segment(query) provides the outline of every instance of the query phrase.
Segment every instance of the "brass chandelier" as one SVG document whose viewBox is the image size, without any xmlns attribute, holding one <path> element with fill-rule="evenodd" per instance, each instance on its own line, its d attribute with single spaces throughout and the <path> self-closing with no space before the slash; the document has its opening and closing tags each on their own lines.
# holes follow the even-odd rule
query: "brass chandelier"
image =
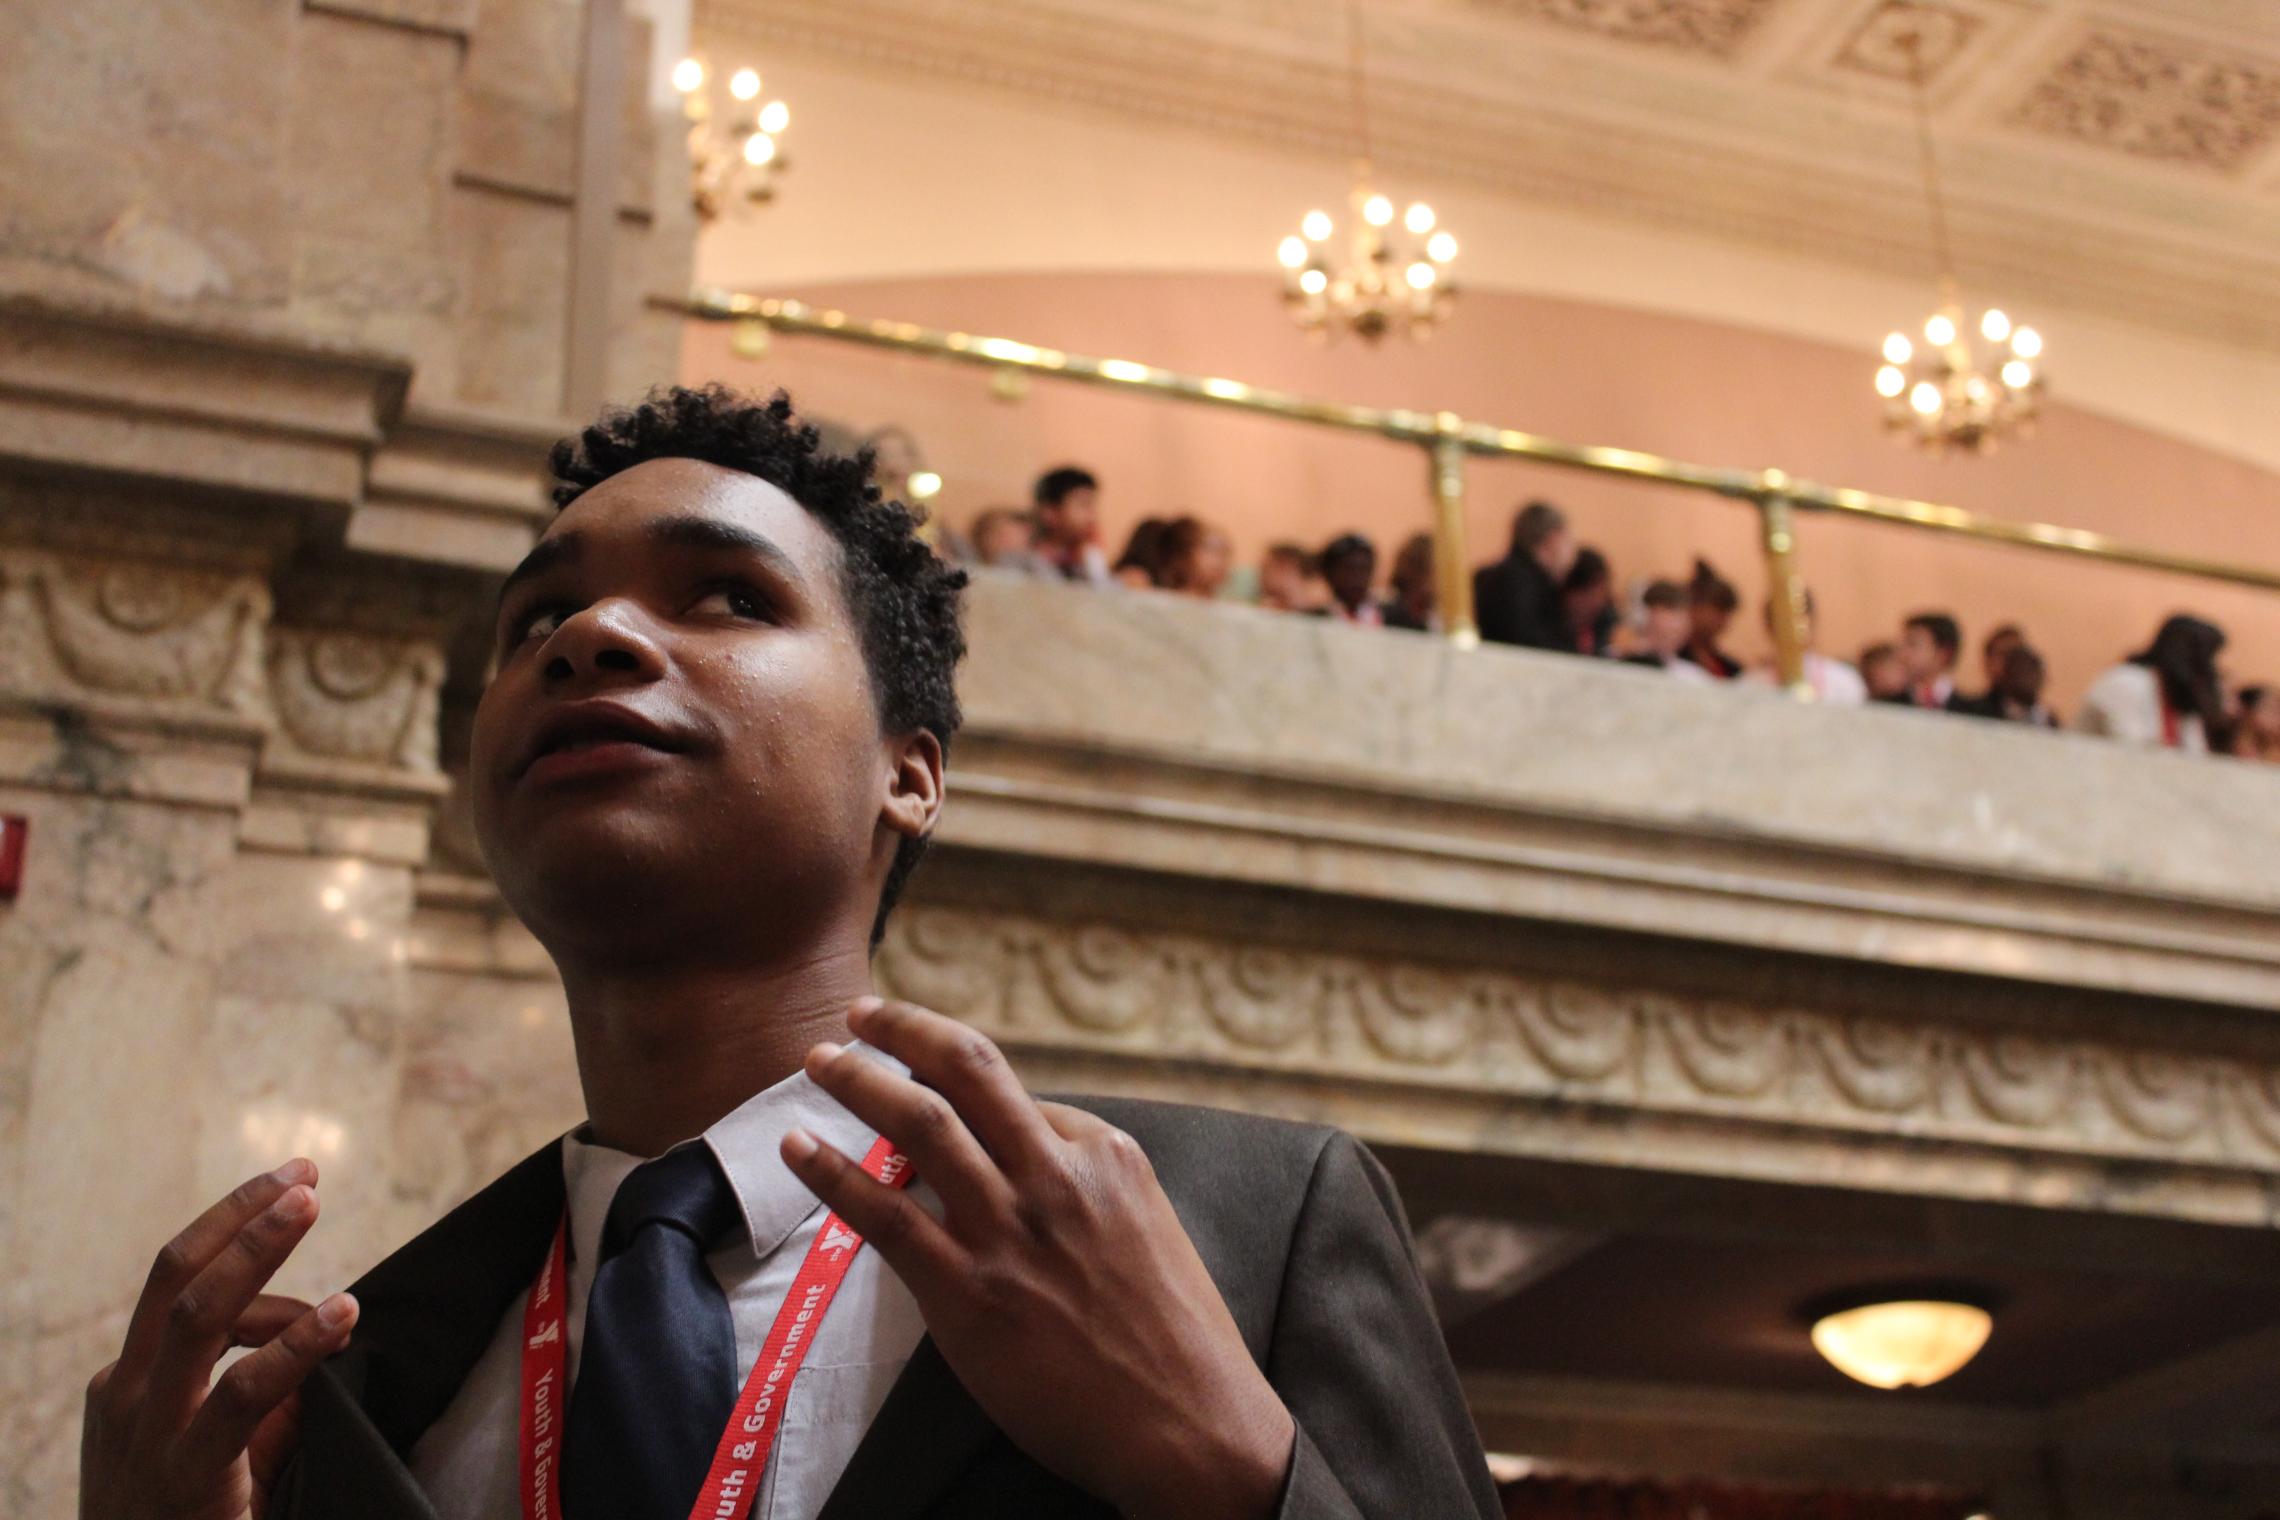
<svg viewBox="0 0 2280 1520">
<path fill-rule="evenodd" d="M 1350 222 L 1341 256 L 1334 236 L 1338 227 L 1329 213 L 1318 208 L 1305 213 L 1298 233 L 1282 238 L 1277 256 L 1284 272 L 1284 302 L 1304 330 L 1326 339 L 1346 330 L 1373 344 L 1395 328 L 1420 338 L 1447 316 L 1456 291 L 1447 271 L 1457 252 L 1456 238 L 1438 225 L 1432 207 L 1420 201 L 1409 204 L 1396 222 L 1396 203 L 1374 187 L 1363 66 L 1363 39 L 1358 9 L 1348 0 L 1350 72 L 1357 150 L 1354 185 L 1349 198 Z"/>
<path fill-rule="evenodd" d="M 1900 39 L 1909 56 L 1911 88 L 1921 164 L 1940 289 L 1940 306 L 1921 326 L 1921 343 L 1898 330 L 1885 337 L 1874 387 L 1885 403 L 1887 428 L 1937 452 L 1988 453 L 2003 439 L 2026 431 L 2038 411 L 2044 385 L 2037 363 L 2044 349 L 2041 334 L 1992 306 L 1970 321 L 1955 277 L 1924 89 L 1920 31 Z"/>
<path fill-rule="evenodd" d="M 671 81 L 682 98 L 691 171 L 691 200 L 700 218 L 711 222 L 737 206 L 763 204 L 774 197 L 776 176 L 785 166 L 779 140 L 789 123 L 789 109 L 782 100 L 761 101 L 762 83 L 757 69 L 740 66 L 721 81 L 699 56 L 682 58 L 672 70 Z"/>
</svg>

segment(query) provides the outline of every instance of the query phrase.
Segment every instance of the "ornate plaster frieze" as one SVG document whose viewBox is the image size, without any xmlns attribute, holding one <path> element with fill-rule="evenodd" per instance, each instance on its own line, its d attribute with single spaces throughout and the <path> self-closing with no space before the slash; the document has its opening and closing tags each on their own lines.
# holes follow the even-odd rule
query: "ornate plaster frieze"
<svg viewBox="0 0 2280 1520">
<path fill-rule="evenodd" d="M 2147 1048 L 2096 1033 L 2023 1032 L 1926 1016 L 1905 1020 L 1535 975 L 1489 967 L 1431 964 L 1341 950 L 1276 948 L 1243 938 L 912 904 L 891 922 L 878 970 L 893 992 L 959 1017 L 1019 1046 L 1190 1060 L 1258 1074 L 1402 1088 L 1421 1106 L 1463 1100 L 1641 1117 L 1710 1118 L 1768 1134 L 1821 1133 L 1916 1150 L 1928 1142 L 2115 1162 L 2186 1164 L 2280 1177 L 2280 1061 Z"/>
<path fill-rule="evenodd" d="M 2259 161 L 2280 143 L 2280 51 L 2269 57 L 2230 52 L 2176 36 L 2103 28 L 2089 32 L 2037 81 L 2011 114 L 2012 123 L 2029 132 L 2149 160 L 2231 173 Z"/>
<path fill-rule="evenodd" d="M 1723 59 L 1736 53 L 1783 0 L 1470 0 L 1478 9 L 1527 20 L 1547 22 L 1623 43 L 1643 45 Z"/>
<path fill-rule="evenodd" d="M 96 559 L 21 548 L 0 550 L 0 688 L 19 699 L 65 703 L 88 698 L 118 702 L 159 715 L 220 714 L 257 721 L 267 714 L 260 656 L 271 610 L 268 588 L 259 575 L 132 559 Z"/>
<path fill-rule="evenodd" d="M 278 744 L 288 755 L 325 761 L 343 761 L 433 776 L 438 771 L 437 722 L 446 659 L 432 641 L 323 628 L 279 627 L 273 631 L 268 661 L 270 694 L 278 724 Z"/>
</svg>

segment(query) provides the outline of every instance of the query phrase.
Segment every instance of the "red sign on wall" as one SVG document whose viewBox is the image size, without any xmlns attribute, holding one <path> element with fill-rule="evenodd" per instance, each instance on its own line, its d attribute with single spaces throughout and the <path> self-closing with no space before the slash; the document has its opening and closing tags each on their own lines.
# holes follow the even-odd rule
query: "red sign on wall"
<svg viewBox="0 0 2280 1520">
<path fill-rule="evenodd" d="M 14 901 L 21 886 L 28 833 L 28 817 L 10 814 L 0 816 L 0 901 Z"/>
</svg>

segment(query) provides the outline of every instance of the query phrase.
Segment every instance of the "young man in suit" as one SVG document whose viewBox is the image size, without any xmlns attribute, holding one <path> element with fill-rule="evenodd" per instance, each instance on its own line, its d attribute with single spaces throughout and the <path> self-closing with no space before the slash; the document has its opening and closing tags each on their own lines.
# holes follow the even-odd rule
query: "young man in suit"
<svg viewBox="0 0 2280 1520">
<path fill-rule="evenodd" d="M 243 1185 L 159 1254 L 117 1360 L 90 1384 L 82 1515 L 331 1517 L 840 1520 L 976 1517 L 1489 1517 L 1497 1507 L 1385 1173 L 1342 1133 L 1166 1104 L 1033 1100 L 989 1040 L 939 1015 L 870 997 L 870 952 L 941 808 L 962 580 L 915 538 L 913 516 L 871 486 L 867 460 L 825 456 L 780 396 L 764 407 L 712 390 L 663 392 L 556 448 L 561 513 L 501 593 L 494 674 L 475 717 L 470 778 L 482 842 L 503 894 L 554 957 L 566 985 L 588 1123 L 520 1164 L 355 1284 L 312 1308 L 258 1294 L 317 1216 L 315 1167 L 300 1159 Z M 215 1377 L 228 1345 L 259 1347 Z"/>
</svg>

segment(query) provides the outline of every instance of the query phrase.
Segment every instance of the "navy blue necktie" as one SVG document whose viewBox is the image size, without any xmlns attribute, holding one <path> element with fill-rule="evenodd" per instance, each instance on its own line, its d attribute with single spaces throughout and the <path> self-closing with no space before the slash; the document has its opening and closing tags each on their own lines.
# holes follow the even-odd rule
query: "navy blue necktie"
<svg viewBox="0 0 2280 1520">
<path fill-rule="evenodd" d="M 737 1398 L 734 1329 L 727 1299 L 704 1258 L 741 1219 L 736 1199 L 709 1147 L 696 1142 L 642 1165 L 628 1176 L 613 1199 L 601 1240 L 569 1409 L 562 1474 L 562 1502 L 566 1520 L 687 1520 Z"/>
</svg>

